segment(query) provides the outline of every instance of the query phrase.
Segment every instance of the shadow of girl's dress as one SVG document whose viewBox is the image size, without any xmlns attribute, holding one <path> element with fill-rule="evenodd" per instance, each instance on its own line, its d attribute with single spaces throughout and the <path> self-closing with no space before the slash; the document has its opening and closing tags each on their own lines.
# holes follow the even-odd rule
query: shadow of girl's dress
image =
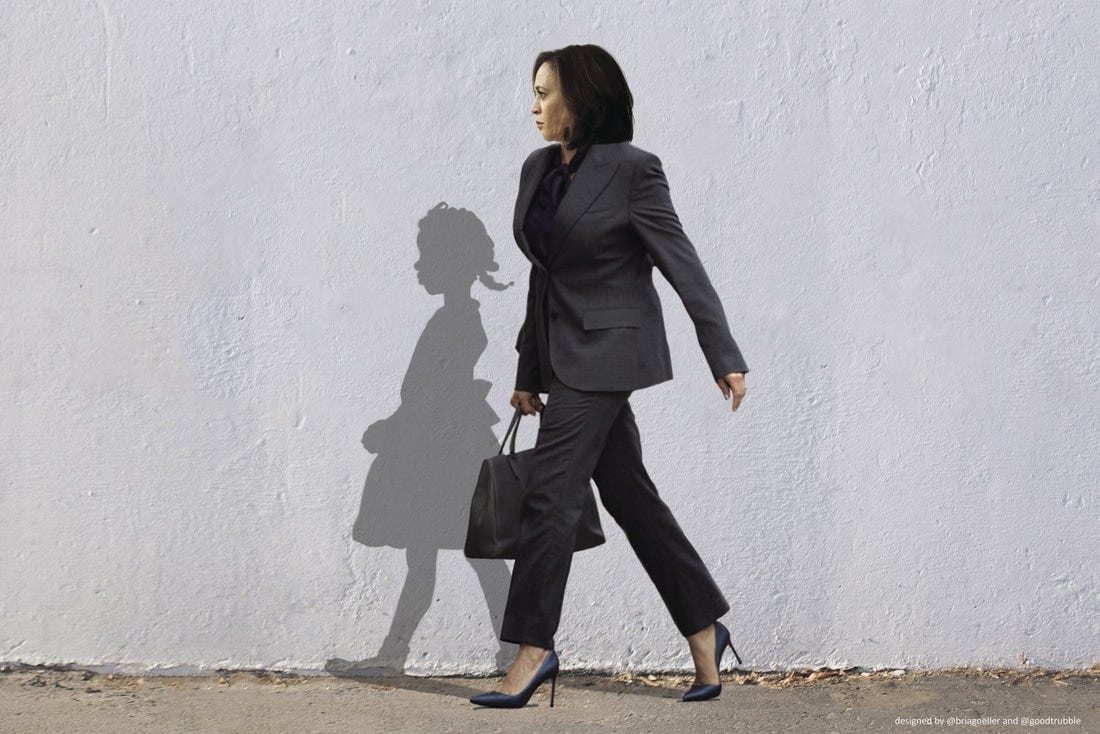
<svg viewBox="0 0 1100 734">
<path fill-rule="evenodd" d="M 401 388 L 402 403 L 394 414 L 371 425 L 362 439 L 366 448 L 376 455 L 369 470 L 352 538 L 365 546 L 404 548 L 417 544 L 440 549 L 464 548 L 470 502 L 482 461 L 499 450 L 499 441 L 491 428 L 501 420 L 486 399 L 492 383 L 472 377 L 473 368 L 487 343 L 475 300 L 470 304 L 446 305 L 434 314 L 420 337 Z"/>
</svg>

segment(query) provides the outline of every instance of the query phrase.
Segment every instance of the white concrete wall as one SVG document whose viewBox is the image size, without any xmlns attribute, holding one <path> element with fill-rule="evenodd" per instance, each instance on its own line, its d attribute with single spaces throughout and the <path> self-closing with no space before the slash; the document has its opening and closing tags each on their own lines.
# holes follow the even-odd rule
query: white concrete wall
<svg viewBox="0 0 1100 734">
<path fill-rule="evenodd" d="M 256 666 L 312 671 L 370 664 L 390 635 L 409 634 L 408 673 L 485 672 L 515 651 L 496 647 L 510 563 L 471 564 L 446 540 L 462 533 L 477 466 L 506 428 L 528 265 L 512 239 L 511 217 L 521 160 L 542 142 L 531 122 L 530 67 L 538 51 L 581 41 L 602 44 L 621 62 L 636 98 L 636 145 L 662 156 L 682 221 L 713 277 L 750 367 L 745 405 L 734 415 L 709 376 L 680 300 L 659 275 L 677 379 L 634 395 L 650 472 L 734 605 L 724 620 L 750 668 L 817 666 L 1085 665 L 1099 658 L 1097 506 L 1100 340 L 1098 4 L 1091 2 L 763 2 L 569 4 L 278 2 L 14 2 L 0 5 L 0 660 L 175 671 Z M 691 668 L 687 649 L 621 532 L 604 513 L 608 544 L 575 556 L 558 643 L 565 667 Z M 363 496 L 397 486 L 421 511 L 381 517 L 418 549 L 407 584 L 405 551 L 361 543 Z M 505 291 L 471 285 L 481 309 L 429 293 L 417 282 L 418 236 L 437 272 L 472 282 L 479 255 L 498 264 Z M 374 431 L 381 453 L 364 451 L 364 430 L 401 410 Z M 439 201 L 471 212 L 424 221 Z M 525 420 L 519 445 L 530 446 L 536 423 Z"/>
</svg>

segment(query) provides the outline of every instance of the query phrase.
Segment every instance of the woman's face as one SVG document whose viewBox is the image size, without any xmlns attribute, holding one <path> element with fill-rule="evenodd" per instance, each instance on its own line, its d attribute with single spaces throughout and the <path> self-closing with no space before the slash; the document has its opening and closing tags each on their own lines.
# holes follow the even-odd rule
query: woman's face
<svg viewBox="0 0 1100 734">
<path fill-rule="evenodd" d="M 534 82 L 535 99 L 531 110 L 535 116 L 535 120 L 544 139 L 549 142 L 563 142 L 564 130 L 571 122 L 571 115 L 561 94 L 556 75 L 548 62 L 544 62 L 537 71 Z"/>
</svg>

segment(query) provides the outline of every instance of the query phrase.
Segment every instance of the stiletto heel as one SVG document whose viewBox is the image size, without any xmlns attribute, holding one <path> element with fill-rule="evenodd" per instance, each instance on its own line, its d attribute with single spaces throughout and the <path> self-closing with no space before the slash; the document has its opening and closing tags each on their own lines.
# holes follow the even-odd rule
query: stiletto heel
<svg viewBox="0 0 1100 734">
<path fill-rule="evenodd" d="M 716 667 L 720 677 L 722 655 L 726 646 L 732 650 L 739 664 L 741 664 L 741 659 L 732 643 L 728 629 L 716 620 L 715 627 L 716 653 L 715 651 Z M 695 685 L 682 695 L 682 701 L 698 701 L 711 699 L 717 697 L 721 692 L 722 687 L 720 682 L 716 684 L 709 684 Z"/>
<path fill-rule="evenodd" d="M 518 694 L 507 694 L 496 690 L 474 695 L 469 700 L 473 703 L 489 707 L 508 708 L 517 708 L 525 706 L 533 693 L 548 677 L 551 681 L 552 686 L 550 707 L 554 706 L 554 698 L 556 687 L 556 679 L 560 668 L 559 659 L 555 650 L 551 649 L 542 663 L 529 682 Z"/>
<path fill-rule="evenodd" d="M 731 641 L 729 644 L 730 649 L 732 650 L 739 665 L 743 663 L 732 643 Z"/>
</svg>

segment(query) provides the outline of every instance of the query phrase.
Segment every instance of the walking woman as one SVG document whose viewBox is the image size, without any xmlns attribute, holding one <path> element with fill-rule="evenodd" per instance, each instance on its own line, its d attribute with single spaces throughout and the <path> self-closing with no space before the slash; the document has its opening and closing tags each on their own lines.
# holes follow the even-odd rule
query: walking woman
<svg viewBox="0 0 1100 734">
<path fill-rule="evenodd" d="M 533 69 L 534 121 L 548 145 L 533 152 L 523 163 L 513 225 L 516 241 L 531 265 L 525 317 L 515 346 L 519 356 L 512 406 L 541 417 L 500 639 L 521 646 L 499 689 L 470 697 L 473 703 L 495 707 L 523 707 L 539 684 L 551 678 L 551 706 L 559 667 L 554 641 L 589 479 L 594 479 L 603 505 L 622 529 L 689 645 L 697 676 L 683 700 L 706 700 L 720 694 L 719 668 L 725 646 L 733 649 L 728 630 L 718 621 L 731 607 L 657 491 L 643 464 L 640 437 L 628 399 L 632 392 L 673 378 L 660 300 L 651 279 L 654 264 L 674 288 L 692 320 L 711 375 L 735 411 L 745 395 L 744 374 L 749 370 L 731 333 L 721 303 L 674 210 L 660 158 L 629 143 L 633 137 L 633 98 L 620 68 L 608 52 L 596 45 L 575 45 L 539 54 Z"/>
</svg>

